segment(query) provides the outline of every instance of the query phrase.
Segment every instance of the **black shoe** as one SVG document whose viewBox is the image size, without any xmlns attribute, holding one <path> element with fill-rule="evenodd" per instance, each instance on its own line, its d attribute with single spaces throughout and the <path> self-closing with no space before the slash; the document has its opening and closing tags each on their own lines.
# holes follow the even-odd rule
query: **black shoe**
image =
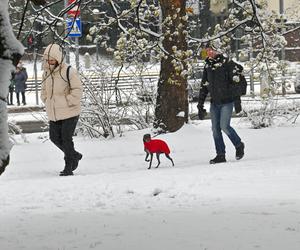
<svg viewBox="0 0 300 250">
<path fill-rule="evenodd" d="M 226 162 L 226 160 L 225 155 L 218 155 L 213 159 L 211 159 L 209 163 L 212 164 L 221 163 Z"/>
<path fill-rule="evenodd" d="M 72 176 L 73 174 L 73 172 L 67 172 L 63 171 L 61 172 L 60 172 L 59 176 Z"/>
<path fill-rule="evenodd" d="M 68 172 L 65 167 L 61 172 L 60 170 L 60 174 L 67 172 Z"/>
<path fill-rule="evenodd" d="M 81 157 L 83 157 L 81 153 L 77 153 L 73 163 L 72 169 L 73 171 L 77 169 L 79 161 L 83 158 Z"/>
<path fill-rule="evenodd" d="M 241 142 L 240 146 L 236 147 L 236 160 L 239 160 L 243 158 L 244 154 L 244 150 L 245 146 L 243 142 Z"/>
</svg>

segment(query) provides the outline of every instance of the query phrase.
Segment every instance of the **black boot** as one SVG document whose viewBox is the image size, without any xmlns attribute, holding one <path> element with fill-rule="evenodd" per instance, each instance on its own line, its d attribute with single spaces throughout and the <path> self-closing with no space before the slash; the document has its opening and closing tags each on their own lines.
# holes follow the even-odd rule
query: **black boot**
<svg viewBox="0 0 300 250">
<path fill-rule="evenodd" d="M 67 172 L 63 171 L 61 172 L 60 172 L 59 176 L 70 176 L 74 175 L 73 172 Z"/>
<path fill-rule="evenodd" d="M 212 164 L 221 163 L 226 162 L 226 160 L 225 155 L 218 155 L 213 159 L 211 159 L 209 163 Z"/>
<path fill-rule="evenodd" d="M 72 169 L 73 171 L 77 169 L 79 161 L 83 158 L 81 157 L 83 157 L 81 153 L 77 152 L 76 153 L 74 161 L 73 159 L 73 164 Z"/>
<path fill-rule="evenodd" d="M 65 166 L 63 171 L 61 171 L 59 175 L 62 176 L 66 176 L 73 175 L 72 168 L 73 164 L 72 166 L 73 162 L 72 159 L 64 157 L 66 158 L 64 158 L 65 160 Z"/>
<path fill-rule="evenodd" d="M 239 160 L 243 158 L 244 154 L 244 150 L 245 146 L 243 142 L 241 142 L 240 146 L 236 147 L 236 160 Z"/>
</svg>

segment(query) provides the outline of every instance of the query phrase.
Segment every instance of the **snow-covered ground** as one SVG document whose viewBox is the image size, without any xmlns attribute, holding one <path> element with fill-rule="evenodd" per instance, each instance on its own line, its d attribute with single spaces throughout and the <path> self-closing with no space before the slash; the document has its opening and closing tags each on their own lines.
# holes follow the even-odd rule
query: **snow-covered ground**
<svg viewBox="0 0 300 250">
<path fill-rule="evenodd" d="M 273 250 L 300 250 L 300 244 L 300 124 L 287 127 L 277 127 L 258 130 L 250 129 L 247 124 L 237 119 L 233 123 L 246 145 L 246 157 L 239 162 L 234 159 L 234 149 L 226 137 L 227 149 L 227 163 L 216 165 L 208 165 L 209 158 L 214 157 L 214 148 L 210 128 L 210 121 L 196 121 L 187 125 L 178 132 L 159 136 L 168 142 L 176 167 L 171 167 L 169 161 L 161 155 L 161 166 L 157 169 L 146 170 L 148 164 L 144 160 L 142 135 L 150 130 L 127 132 L 123 137 L 107 140 L 92 140 L 78 136 L 75 140 L 76 148 L 85 155 L 73 177 L 59 177 L 58 173 L 63 167 L 63 156 L 47 138 L 46 134 L 26 134 L 27 142 L 16 136 L 17 143 L 13 148 L 11 154 L 11 164 L 0 178 L 0 250 L 67 250 L 71 249 L 132 250 L 244 250 L 252 249 Z"/>
</svg>

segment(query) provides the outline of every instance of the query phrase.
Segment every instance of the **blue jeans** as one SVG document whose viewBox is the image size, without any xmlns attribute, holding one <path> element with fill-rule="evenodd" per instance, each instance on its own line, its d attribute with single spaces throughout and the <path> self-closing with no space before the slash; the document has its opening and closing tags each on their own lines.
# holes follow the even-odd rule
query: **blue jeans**
<svg viewBox="0 0 300 250">
<path fill-rule="evenodd" d="M 225 150 L 225 146 L 222 134 L 222 131 L 227 135 L 235 147 L 237 147 L 241 145 L 241 140 L 237 133 L 236 132 L 230 125 L 231 118 L 233 110 L 234 103 L 232 101 L 231 103 L 221 104 L 215 104 L 211 103 L 210 110 L 211 119 L 212 125 L 213 136 L 217 155 L 225 155 L 226 151 Z"/>
</svg>

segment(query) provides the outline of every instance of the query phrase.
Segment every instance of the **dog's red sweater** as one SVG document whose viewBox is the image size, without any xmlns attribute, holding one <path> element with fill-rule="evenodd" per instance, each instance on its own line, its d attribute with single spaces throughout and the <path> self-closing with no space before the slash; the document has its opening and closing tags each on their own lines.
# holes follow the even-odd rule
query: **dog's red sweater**
<svg viewBox="0 0 300 250">
<path fill-rule="evenodd" d="M 144 142 L 144 146 L 146 150 L 147 150 L 151 153 L 161 153 L 170 154 L 170 150 L 166 142 L 162 140 L 158 139 L 152 139 L 148 142 Z"/>
</svg>

